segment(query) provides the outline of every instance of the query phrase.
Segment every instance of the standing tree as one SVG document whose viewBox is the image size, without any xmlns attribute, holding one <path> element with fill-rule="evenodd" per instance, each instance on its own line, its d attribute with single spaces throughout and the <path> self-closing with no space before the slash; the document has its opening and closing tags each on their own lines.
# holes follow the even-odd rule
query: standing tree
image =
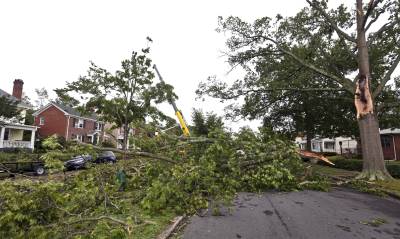
<svg viewBox="0 0 400 239">
<path fill-rule="evenodd" d="M 225 126 L 224 125 L 222 118 L 211 112 L 207 112 L 205 115 L 203 111 L 194 108 L 192 114 L 192 120 L 193 124 L 192 128 L 193 132 L 196 136 L 203 136 L 207 137 L 210 132 L 216 129 L 221 129 Z"/>
<path fill-rule="evenodd" d="M 122 69 L 112 74 L 105 69 L 99 67 L 92 62 L 87 75 L 80 77 L 78 81 L 68 83 L 65 88 L 56 90 L 60 99 L 67 99 L 68 102 L 74 101 L 67 93 L 71 91 L 80 94 L 82 99 L 87 103 L 80 109 L 90 112 L 94 112 L 100 115 L 104 121 L 115 123 L 117 127 L 123 127 L 124 131 L 123 149 L 126 151 L 128 147 L 127 143 L 129 134 L 132 124 L 140 121 L 144 122 L 149 117 L 156 119 L 163 119 L 163 115 L 151 103 L 160 103 L 164 101 L 169 97 L 176 97 L 172 92 L 173 87 L 163 83 L 153 84 L 154 73 L 151 70 L 151 60 L 148 58 L 149 48 L 142 49 L 142 53 L 133 52 L 130 59 L 121 61 Z"/>
<path fill-rule="evenodd" d="M 221 96 L 225 99 L 235 99 L 245 94 L 244 105 L 231 104 L 227 109 L 227 117 L 234 119 L 241 117 L 245 117 L 250 119 L 261 118 L 265 126 L 288 136 L 293 137 L 301 134 L 307 137 L 307 149 L 311 151 L 311 140 L 315 135 L 334 136 L 353 136 L 358 135 L 353 106 L 349 103 L 353 102 L 352 94 L 338 88 L 336 84 L 324 78 L 312 71 L 304 67 L 300 66 L 291 58 L 280 59 L 273 57 L 267 60 L 263 60 L 262 65 L 259 70 L 261 77 L 251 72 L 242 80 L 235 82 L 234 86 L 229 88 L 227 84 L 220 85 L 219 89 L 223 89 L 227 94 Z M 205 91 L 211 93 L 208 86 L 217 84 L 209 83 L 201 83 L 198 92 L 201 95 Z M 311 54 L 315 50 L 310 48 L 297 49 L 298 54 L 305 57 Z M 336 123 L 341 121 L 341 125 Z"/>
<path fill-rule="evenodd" d="M 301 90 L 318 92 L 334 90 L 347 92 L 353 95 L 363 152 L 363 171 L 359 177 L 371 180 L 390 178 L 384 163 L 380 140 L 378 122 L 376 109 L 378 104 L 381 109 L 385 108 L 386 103 L 382 95 L 392 90 L 388 83 L 393 73 L 400 61 L 400 23 L 400 2 L 393 0 L 371 0 L 368 5 L 363 5 L 362 0 L 356 0 L 356 9 L 350 11 L 342 4 L 337 9 L 328 10 L 327 1 L 306 0 L 309 5 L 293 17 L 283 18 L 280 14 L 274 19 L 266 17 L 257 20 L 252 24 L 247 23 L 236 17 L 220 18 L 220 30 L 231 34 L 226 44 L 230 50 L 229 61 L 232 66 L 241 65 L 248 71 L 248 78 L 276 80 L 278 76 L 264 66 L 267 61 L 274 61 L 277 65 L 288 58 L 296 62 L 298 66 L 316 73 L 319 77 L 310 78 L 309 81 L 318 81 L 323 88 L 313 89 L 308 88 L 286 89 L 287 92 Z M 248 92 L 265 92 L 265 87 L 253 86 L 249 88 L 242 87 L 242 81 L 238 81 L 229 88 L 219 82 L 214 81 L 207 84 L 200 85 L 199 93 L 225 99 L 234 94 L 238 97 L 244 96 L 245 101 Z M 386 23 L 373 33 L 366 34 L 380 17 L 386 17 Z M 313 49 L 309 54 L 303 54 L 302 49 Z M 275 90 L 275 86 L 272 83 L 266 91 Z M 324 82 L 330 82 L 329 88 L 325 88 Z M 350 35 L 345 31 L 354 31 Z M 356 75 L 353 80 L 349 78 Z M 264 94 L 260 94 L 261 100 Z"/>
<path fill-rule="evenodd" d="M 7 120 L 20 116 L 20 113 L 17 107 L 17 102 L 14 101 L 4 96 L 3 96 L 1 97 L 0 98 L 0 126 L 4 124 Z"/>
<path fill-rule="evenodd" d="M 40 109 L 41 108 L 47 104 L 48 104 L 50 100 L 49 99 L 48 90 L 47 92 L 46 88 L 42 87 L 41 89 L 37 88 L 36 87 L 35 92 L 37 96 L 37 100 L 35 100 L 36 106 L 36 108 Z"/>
</svg>

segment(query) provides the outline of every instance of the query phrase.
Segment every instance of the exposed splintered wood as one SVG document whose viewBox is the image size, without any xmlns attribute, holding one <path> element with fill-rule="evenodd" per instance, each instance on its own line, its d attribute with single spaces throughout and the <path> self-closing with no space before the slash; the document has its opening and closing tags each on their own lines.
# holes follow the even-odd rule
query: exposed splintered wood
<svg viewBox="0 0 400 239">
<path fill-rule="evenodd" d="M 373 112 L 373 106 L 371 94 L 369 88 L 369 80 L 368 76 L 360 74 L 358 80 L 356 84 L 355 99 L 355 105 L 357 112 L 357 120 L 365 115 L 374 113 Z"/>
<path fill-rule="evenodd" d="M 312 158 L 318 160 L 323 161 L 328 164 L 333 165 L 335 164 L 330 161 L 330 160 L 321 154 L 320 154 L 313 152 L 304 150 L 300 150 L 298 151 L 301 157 L 310 158 Z"/>
</svg>

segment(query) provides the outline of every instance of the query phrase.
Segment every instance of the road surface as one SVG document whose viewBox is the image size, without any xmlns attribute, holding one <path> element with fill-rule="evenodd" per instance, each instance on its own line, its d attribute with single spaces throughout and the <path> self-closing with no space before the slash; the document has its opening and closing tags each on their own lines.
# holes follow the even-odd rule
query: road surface
<svg viewBox="0 0 400 239">
<path fill-rule="evenodd" d="M 277 239 L 284 238 L 327 239 L 335 238 L 340 239 L 354 238 L 371 239 L 400 239 L 400 201 L 390 198 L 383 198 L 342 188 L 336 188 L 329 192 L 306 191 L 285 193 L 271 192 L 262 194 L 240 193 L 234 202 L 233 210 L 221 209 L 221 216 L 213 216 L 211 210 L 203 217 L 193 216 L 184 232 L 184 238 L 191 239 L 241 239 L 259 239 L 266 238 Z"/>
</svg>

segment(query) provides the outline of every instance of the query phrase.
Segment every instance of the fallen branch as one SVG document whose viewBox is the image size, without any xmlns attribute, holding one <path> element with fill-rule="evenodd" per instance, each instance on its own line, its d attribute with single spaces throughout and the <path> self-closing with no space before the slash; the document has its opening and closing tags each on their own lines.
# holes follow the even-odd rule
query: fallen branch
<svg viewBox="0 0 400 239">
<path fill-rule="evenodd" d="M 139 156 L 165 161 L 174 164 L 178 163 L 177 161 L 170 158 L 158 155 L 152 153 L 136 151 L 137 152 L 131 151 L 126 151 L 114 148 L 104 147 L 102 147 L 85 143 L 80 143 L 84 145 L 89 145 L 93 147 L 95 149 L 107 151 L 110 151 L 120 153 L 125 153 L 128 155 L 135 156 Z"/>
<path fill-rule="evenodd" d="M 128 154 L 130 154 L 136 156 L 148 157 L 149 158 L 156 159 L 168 162 L 173 164 L 177 164 L 178 163 L 177 161 L 170 158 L 154 154 L 146 152 L 132 152 Z"/>
<path fill-rule="evenodd" d="M 125 227 L 129 227 L 130 225 L 123 221 L 112 217 L 104 215 L 99 217 L 93 218 L 83 218 L 69 222 L 66 222 L 66 224 L 74 224 L 87 221 L 94 221 L 107 220 L 121 225 Z"/>
<path fill-rule="evenodd" d="M 182 141 L 189 143 L 214 143 L 215 141 L 215 139 L 213 139 L 202 137 L 185 137 L 183 138 L 178 138 Z"/>
<path fill-rule="evenodd" d="M 163 232 L 156 238 L 158 239 L 165 239 L 169 238 L 171 234 L 179 224 L 184 218 L 184 216 L 177 216 L 179 217 L 175 217 L 173 221 L 175 222 L 171 225 Z"/>
</svg>

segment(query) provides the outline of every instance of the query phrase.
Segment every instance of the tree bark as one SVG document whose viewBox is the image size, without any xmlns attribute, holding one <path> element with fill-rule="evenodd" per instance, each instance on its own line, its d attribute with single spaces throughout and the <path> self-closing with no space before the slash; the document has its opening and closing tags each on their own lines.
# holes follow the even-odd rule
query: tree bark
<svg viewBox="0 0 400 239">
<path fill-rule="evenodd" d="M 359 119 L 358 123 L 360 131 L 361 141 L 361 145 L 363 156 L 363 170 L 359 177 L 370 180 L 383 180 L 391 177 L 387 171 L 385 166 L 381 144 L 377 117 L 373 114 L 368 114 Z"/>
<path fill-rule="evenodd" d="M 373 101 L 370 90 L 370 68 L 369 63 L 368 48 L 365 35 L 365 29 L 363 25 L 364 20 L 363 5 L 362 0 L 356 0 L 357 37 L 358 61 L 359 73 L 355 93 L 355 105 L 357 112 L 357 118 L 360 132 L 363 160 L 363 172 L 357 177 L 361 179 L 374 180 L 384 180 L 391 177 L 386 169 L 384 161 L 382 148 L 380 139 L 378 119 L 374 113 Z"/>
<path fill-rule="evenodd" d="M 123 138 L 124 136 L 123 143 L 123 152 L 124 150 L 123 158 L 125 161 L 126 157 L 126 153 L 128 149 L 128 142 L 129 128 L 127 124 L 124 124 L 123 130 L 124 130 Z"/>
<path fill-rule="evenodd" d="M 311 143 L 312 139 L 313 136 L 311 134 L 307 134 L 306 137 L 306 150 L 308 151 L 312 151 Z"/>
</svg>

